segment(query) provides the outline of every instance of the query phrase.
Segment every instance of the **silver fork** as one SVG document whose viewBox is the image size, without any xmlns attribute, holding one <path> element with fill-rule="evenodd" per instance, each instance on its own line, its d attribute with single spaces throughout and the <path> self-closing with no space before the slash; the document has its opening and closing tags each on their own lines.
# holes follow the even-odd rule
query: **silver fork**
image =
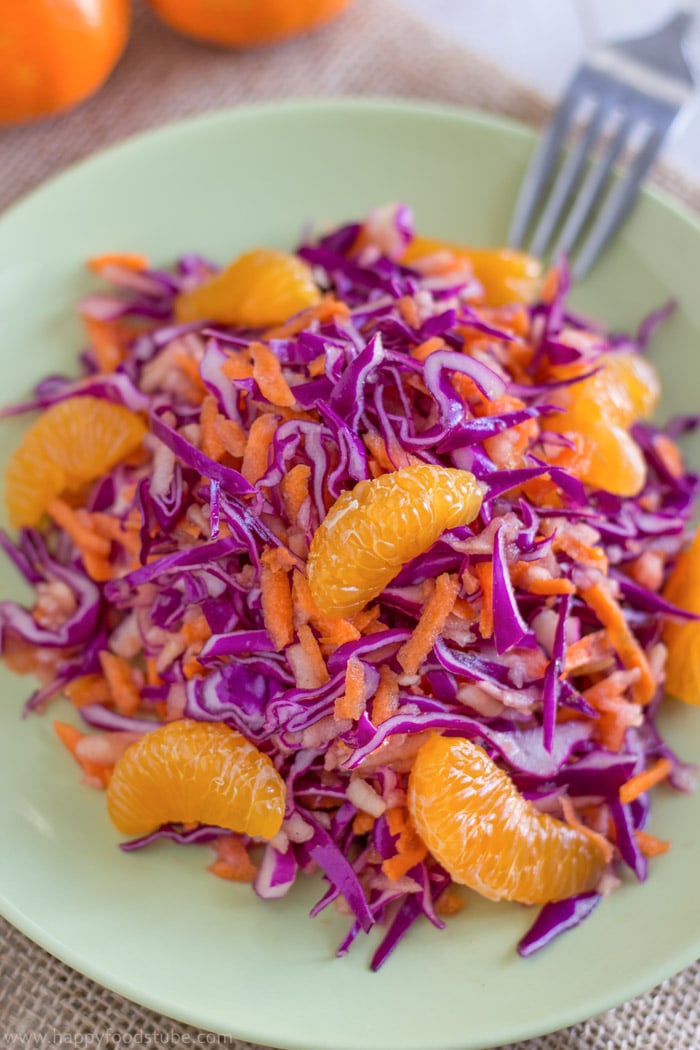
<svg viewBox="0 0 700 1050">
<path fill-rule="evenodd" d="M 697 9 L 686 3 L 660 30 L 648 36 L 612 43 L 594 52 L 576 73 L 533 154 L 518 196 L 509 235 L 509 244 L 538 256 L 565 253 L 571 257 L 573 274 L 580 278 L 588 271 L 631 208 L 641 184 L 671 128 L 693 95 L 695 75 L 684 54 L 684 44 Z M 629 156 L 628 166 L 617 181 L 612 177 L 618 159 Z M 565 144 L 577 127 L 579 131 L 577 141 L 561 159 Z"/>
</svg>

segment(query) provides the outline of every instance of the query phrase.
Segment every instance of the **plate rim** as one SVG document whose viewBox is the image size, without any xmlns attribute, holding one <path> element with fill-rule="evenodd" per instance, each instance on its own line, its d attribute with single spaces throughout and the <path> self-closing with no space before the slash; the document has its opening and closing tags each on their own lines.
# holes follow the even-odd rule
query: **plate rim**
<svg viewBox="0 0 700 1050">
<path fill-rule="evenodd" d="M 254 101 L 239 105 L 204 111 L 142 129 L 101 147 L 68 163 L 65 167 L 19 195 L 0 212 L 0 226 L 33 203 L 34 198 L 42 195 L 89 166 L 108 162 L 112 154 L 139 147 L 153 140 L 164 140 L 204 124 L 228 123 L 275 115 L 289 111 L 304 111 L 342 109 L 394 112 L 398 114 L 411 113 L 443 119 L 454 119 L 511 133 L 534 144 L 540 134 L 537 129 L 514 117 L 455 103 L 377 94 L 349 94 L 323 97 L 299 96 L 294 98 Z M 695 212 L 668 189 L 647 182 L 641 189 L 640 195 L 654 200 L 700 232 L 700 214 Z"/>
<path fill-rule="evenodd" d="M 393 114 L 454 121 L 516 136 L 534 143 L 537 137 L 536 131 L 511 117 L 463 107 L 457 104 L 370 95 L 351 95 L 323 98 L 299 98 L 259 102 L 197 114 L 139 131 L 75 161 L 17 198 L 0 213 L 0 233 L 38 199 L 88 169 L 109 165 L 113 156 L 178 137 L 204 125 L 211 128 L 293 113 L 306 115 L 340 110 L 389 115 Z M 98 962 L 85 963 L 78 952 L 62 939 L 47 932 L 21 908 L 16 907 L 0 889 L 0 914 L 37 945 L 90 980 L 136 1004 L 167 1017 L 202 1029 L 202 1012 L 183 1004 L 173 1005 L 114 974 Z M 644 993 L 651 988 L 648 975 L 642 979 L 629 979 L 615 985 L 616 991 L 597 997 L 594 1015 L 583 1003 L 577 1013 L 569 1009 L 558 1014 L 555 1003 L 545 1023 L 535 1021 L 514 1033 L 504 1029 L 495 1037 L 506 1041 L 534 1038 L 581 1022 Z M 649 185 L 641 192 L 700 235 L 700 217 L 669 192 Z M 654 984 L 675 975 L 698 959 L 699 941 L 674 954 L 671 974 L 667 966 L 653 977 Z M 204 1028 L 251 1042 L 267 1045 L 259 1032 L 237 1026 L 236 1031 Z M 441 1040 L 434 1043 L 433 1050 L 485 1050 L 480 1043 Z M 293 1036 L 285 1041 L 285 1050 L 306 1050 L 314 1044 Z M 333 1050 L 357 1050 L 357 1044 L 336 1042 Z"/>
</svg>

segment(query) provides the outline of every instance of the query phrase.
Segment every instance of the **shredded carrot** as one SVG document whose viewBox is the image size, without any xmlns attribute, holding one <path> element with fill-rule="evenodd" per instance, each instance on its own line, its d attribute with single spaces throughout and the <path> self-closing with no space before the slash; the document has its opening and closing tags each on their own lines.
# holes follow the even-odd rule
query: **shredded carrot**
<svg viewBox="0 0 700 1050">
<path fill-rule="evenodd" d="M 256 873 L 256 867 L 252 864 L 246 848 L 240 840 L 234 836 L 223 836 L 213 841 L 212 845 L 217 855 L 217 860 L 210 865 L 207 870 L 218 877 L 230 881 L 251 882 Z"/>
<path fill-rule="evenodd" d="M 619 798 L 622 803 L 630 803 L 666 778 L 672 770 L 672 765 L 669 759 L 660 757 L 651 767 L 627 780 L 619 789 Z"/>
<path fill-rule="evenodd" d="M 490 638 L 493 633 L 493 566 L 491 561 L 476 562 L 473 567 L 482 589 L 482 603 L 479 618 L 479 629 L 483 638 Z"/>
<path fill-rule="evenodd" d="M 301 508 L 309 497 L 309 483 L 311 475 L 311 469 L 308 465 L 299 463 L 290 469 L 283 477 L 281 483 L 281 489 L 288 520 L 293 523 L 297 521 Z"/>
<path fill-rule="evenodd" d="M 274 434 L 278 425 L 278 420 L 274 415 L 264 414 L 257 417 L 251 425 L 240 470 L 244 477 L 252 484 L 256 482 L 266 473 L 268 466 L 268 457 Z"/>
<path fill-rule="evenodd" d="M 53 728 L 59 738 L 81 768 L 85 777 L 94 786 L 106 787 L 111 776 L 111 767 L 99 764 L 80 757 L 77 751 L 78 743 L 87 736 L 69 724 L 59 721 L 53 721 Z"/>
<path fill-rule="evenodd" d="M 96 674 L 88 674 L 75 679 L 64 687 L 63 691 L 70 701 L 78 708 L 87 704 L 96 703 L 104 703 L 110 699 L 110 691 L 104 676 Z"/>
<path fill-rule="evenodd" d="M 602 712 L 595 723 L 595 737 L 607 750 L 617 753 L 621 752 L 630 723 L 625 706 L 621 703 L 619 707 Z"/>
<path fill-rule="evenodd" d="M 250 351 L 253 361 L 253 376 L 264 398 L 276 406 L 285 407 L 291 407 L 296 403 L 296 399 L 289 385 L 282 372 L 281 364 L 278 358 L 268 346 L 259 342 L 253 342 L 250 346 Z"/>
<path fill-rule="evenodd" d="M 545 275 L 541 288 L 540 297 L 542 301 L 548 303 L 552 301 L 558 293 L 560 282 L 560 274 L 557 267 L 551 267 Z"/>
<path fill-rule="evenodd" d="M 294 631 L 294 610 L 290 582 L 287 572 L 274 569 L 262 561 L 260 577 L 263 617 L 265 625 L 271 636 L 276 650 L 279 651 L 292 642 Z"/>
<path fill-rule="evenodd" d="M 385 441 L 383 437 L 374 431 L 368 430 L 363 436 L 363 440 L 365 445 L 379 467 L 381 471 L 394 471 L 396 467 L 389 457 Z"/>
<path fill-rule="evenodd" d="M 93 553 L 89 551 L 83 551 L 82 554 L 83 563 L 87 574 L 91 579 L 97 582 L 105 582 L 113 578 L 114 572 L 114 568 L 110 562 L 104 557 Z"/>
<path fill-rule="evenodd" d="M 312 596 L 306 579 L 298 569 L 294 569 L 292 576 L 292 588 L 294 625 L 297 629 L 302 624 L 311 623 L 319 633 L 320 637 L 319 641 L 322 648 L 333 649 L 346 642 L 358 640 L 361 636 L 360 632 L 354 624 L 348 620 L 342 619 L 331 620 L 321 616 Z"/>
<path fill-rule="evenodd" d="M 522 422 L 510 427 L 498 434 L 484 439 L 484 446 L 488 454 L 495 460 L 494 453 L 499 451 L 499 445 L 506 439 L 511 455 L 520 457 L 530 444 L 537 439 L 540 429 L 536 419 L 527 419 Z M 478 413 L 488 416 L 499 415 L 509 412 L 518 411 L 525 408 L 526 404 L 520 399 L 511 395 L 504 395 L 484 403 Z"/>
<path fill-rule="evenodd" d="M 359 835 L 367 834 L 373 827 L 376 819 L 366 812 L 359 811 L 354 818 L 352 826 L 354 834 Z"/>
<path fill-rule="evenodd" d="M 607 573 L 608 567 L 608 559 L 602 548 L 598 546 L 591 546 L 582 542 L 578 537 L 569 533 L 564 532 L 555 534 L 552 543 L 552 549 L 556 552 L 560 551 L 566 554 L 573 560 L 584 565 L 599 569 L 603 573 Z"/>
<path fill-rule="evenodd" d="M 615 672 L 582 692 L 583 698 L 601 713 L 594 723 L 594 734 L 597 740 L 610 751 L 619 752 L 623 745 L 628 728 L 640 724 L 640 708 L 638 703 L 626 699 L 623 694 L 630 684 L 628 680 L 633 672 L 628 672 Z"/>
<path fill-rule="evenodd" d="M 320 354 L 310 362 L 308 366 L 308 373 L 311 378 L 316 378 L 325 375 L 326 361 L 325 354 Z"/>
<path fill-rule="evenodd" d="M 382 864 L 382 871 L 389 878 L 394 881 L 402 877 L 415 866 L 423 861 L 427 855 L 427 848 L 410 821 L 407 811 L 401 806 L 386 812 L 390 834 L 398 836 L 395 846 L 397 851 L 395 855 L 384 860 Z"/>
<path fill-rule="evenodd" d="M 334 709 L 334 716 L 336 720 L 350 719 L 355 720 L 359 719 L 365 708 L 365 671 L 364 664 L 357 657 L 350 657 L 346 666 L 345 681 L 345 691 L 335 700 Z"/>
<path fill-rule="evenodd" d="M 653 444 L 656 452 L 665 467 L 673 477 L 680 478 L 684 472 L 684 467 L 682 457 L 679 448 L 671 438 L 664 434 L 656 434 L 653 439 Z"/>
<path fill-rule="evenodd" d="M 309 625 L 300 625 L 297 630 L 298 639 L 304 653 L 309 661 L 319 685 L 322 685 L 329 681 L 330 677 L 318 642 Z"/>
<path fill-rule="evenodd" d="M 408 815 L 405 807 L 397 806 L 387 810 L 385 814 L 389 831 L 392 836 L 397 836 L 404 830 L 407 824 Z"/>
<path fill-rule="evenodd" d="M 421 322 L 417 307 L 414 299 L 410 296 L 403 296 L 396 300 L 395 304 L 403 321 L 409 326 L 414 329 L 420 328 Z"/>
<path fill-rule="evenodd" d="M 652 699 L 656 691 L 656 683 L 647 658 L 626 622 L 623 612 L 607 586 L 598 582 L 581 591 L 581 596 L 592 609 L 608 632 L 610 639 L 624 666 L 628 668 L 638 668 L 641 673 L 638 681 L 633 688 L 634 699 L 641 704 L 646 704 Z"/>
<path fill-rule="evenodd" d="M 204 669 L 203 665 L 194 657 L 183 662 L 182 667 L 184 678 L 188 681 L 197 676 L 203 673 Z"/>
<path fill-rule="evenodd" d="M 276 571 L 286 571 L 298 567 L 299 563 L 299 559 L 290 551 L 285 547 L 274 547 L 265 549 L 261 557 L 261 561 L 270 568 Z"/>
<path fill-rule="evenodd" d="M 102 321 L 83 315 L 82 320 L 85 327 L 93 357 L 100 372 L 105 373 L 113 373 L 123 360 L 126 342 L 132 334 L 121 321 Z"/>
<path fill-rule="evenodd" d="M 410 638 L 402 646 L 397 655 L 397 660 L 406 674 L 415 675 L 423 662 L 430 652 L 443 629 L 446 621 L 452 610 L 458 593 L 460 584 L 458 578 L 447 573 L 443 573 L 437 578 L 433 592 L 424 607 L 419 620 Z"/>
<path fill-rule="evenodd" d="M 133 527 L 127 522 L 126 527 L 115 517 L 111 514 L 100 512 L 93 512 L 85 521 L 89 521 L 93 531 L 107 540 L 118 543 L 131 553 L 139 553 L 141 544 L 138 530 L 140 525 Z"/>
<path fill-rule="evenodd" d="M 236 458 L 242 458 L 245 452 L 246 440 L 246 435 L 244 429 L 236 420 L 228 419 L 219 414 L 214 421 L 213 426 L 214 432 L 228 454 Z"/>
<path fill-rule="evenodd" d="M 319 616 L 318 609 L 312 597 L 306 577 L 296 568 L 292 574 L 292 593 L 294 612 L 294 624 L 297 628 L 302 625 Z"/>
<path fill-rule="evenodd" d="M 532 478 L 523 484 L 520 489 L 523 493 L 533 504 L 549 509 L 558 508 L 563 505 L 561 492 L 548 473 Z"/>
<path fill-rule="evenodd" d="M 477 615 L 475 610 L 469 601 L 459 596 L 455 601 L 452 611 L 452 615 L 465 622 L 471 622 L 475 620 Z"/>
<path fill-rule="evenodd" d="M 635 830 L 634 835 L 640 850 L 645 856 L 652 857 L 665 853 L 670 849 L 671 845 L 669 841 L 660 839 L 642 830 Z"/>
<path fill-rule="evenodd" d="M 377 726 L 397 712 L 399 705 L 399 697 L 398 676 L 387 665 L 383 665 L 380 670 L 380 683 L 372 701 L 372 721 Z"/>
<path fill-rule="evenodd" d="M 220 369 L 224 376 L 233 381 L 253 378 L 253 367 L 248 350 L 229 350 L 227 354 L 226 360 L 221 364 Z"/>
<path fill-rule="evenodd" d="M 377 621 L 381 611 L 379 605 L 363 609 L 352 617 L 352 622 L 356 629 L 362 633 L 366 633 L 368 628 Z"/>
<path fill-rule="evenodd" d="M 314 626 L 319 630 L 321 645 L 334 648 L 347 642 L 358 640 L 361 636 L 360 631 L 348 620 L 344 619 L 332 620 L 321 617 L 315 617 L 312 621 Z"/>
<path fill-rule="evenodd" d="M 137 710 L 140 704 L 140 693 L 134 682 L 131 667 L 125 659 L 103 649 L 99 655 L 103 672 L 110 690 L 111 697 L 119 712 L 125 715 L 133 715 Z"/>
<path fill-rule="evenodd" d="M 564 668 L 565 673 L 571 675 L 589 674 L 609 667 L 613 663 L 614 651 L 606 629 L 589 633 L 567 647 Z"/>
<path fill-rule="evenodd" d="M 147 270 L 150 265 L 148 257 L 140 253 L 122 252 L 100 254 L 89 258 L 86 263 L 87 268 L 95 273 L 100 274 L 106 269 L 113 267 L 130 270 L 137 272 Z"/>
<path fill-rule="evenodd" d="M 211 636 L 212 632 L 210 627 L 204 615 L 200 612 L 196 617 L 183 623 L 181 631 L 183 637 L 189 646 L 196 642 L 204 642 Z"/>
<path fill-rule="evenodd" d="M 54 719 L 53 726 L 54 730 L 61 741 L 71 754 L 75 757 L 77 744 L 85 735 L 72 725 Z"/>
<path fill-rule="evenodd" d="M 435 907 L 436 913 L 442 917 L 449 917 L 454 915 L 461 911 L 464 906 L 464 901 L 455 890 L 448 888 L 440 894 Z"/>
<path fill-rule="evenodd" d="M 347 318 L 351 312 L 347 304 L 337 299 L 330 293 L 323 296 L 320 302 L 300 312 L 294 317 L 288 321 L 265 331 L 264 336 L 267 340 L 274 338 L 289 338 L 304 330 L 314 320 L 324 323 L 336 318 Z"/>
<path fill-rule="evenodd" d="M 190 397 L 193 402 L 200 403 L 209 392 L 202 378 L 198 362 L 188 354 L 183 352 L 177 352 L 174 359 L 178 369 L 182 372 L 191 385 Z"/>
<path fill-rule="evenodd" d="M 571 800 L 567 796 L 562 796 L 560 800 L 565 819 L 568 825 L 585 835 L 591 842 L 595 843 L 602 852 L 605 862 L 608 863 L 612 860 L 614 852 L 612 845 L 606 837 L 590 828 L 581 822 L 577 817 Z"/>
<path fill-rule="evenodd" d="M 639 677 L 637 669 L 620 671 L 616 670 L 584 690 L 582 694 L 586 701 L 600 711 L 610 710 L 617 706 L 627 690 Z M 630 705 L 636 712 L 637 721 L 641 720 L 638 705 Z"/>
<path fill-rule="evenodd" d="M 215 426 L 219 413 L 217 401 L 213 395 L 209 395 L 203 399 L 200 414 L 200 437 L 201 447 L 204 454 L 217 461 L 221 460 L 226 450 L 225 444 Z"/>
<path fill-rule="evenodd" d="M 433 353 L 439 350 L 444 349 L 446 345 L 444 341 L 441 337 L 433 336 L 416 345 L 411 351 L 411 357 L 419 361 L 424 361 Z"/>
<path fill-rule="evenodd" d="M 531 563 L 523 561 L 518 561 L 509 568 L 512 581 L 515 585 L 533 594 L 545 596 L 574 593 L 576 589 L 572 581 L 564 577 L 538 576 Z"/>
<path fill-rule="evenodd" d="M 156 659 L 152 657 L 146 657 L 145 661 L 146 669 L 146 681 L 149 686 L 157 686 L 162 684 L 162 680 L 158 672 Z"/>
<path fill-rule="evenodd" d="M 47 510 L 53 519 L 70 537 L 77 548 L 82 552 L 89 552 L 102 557 L 108 557 L 110 553 L 110 543 L 102 537 L 95 534 L 90 527 L 90 517 L 87 511 L 74 510 L 62 499 L 56 498 L 49 503 Z"/>
</svg>

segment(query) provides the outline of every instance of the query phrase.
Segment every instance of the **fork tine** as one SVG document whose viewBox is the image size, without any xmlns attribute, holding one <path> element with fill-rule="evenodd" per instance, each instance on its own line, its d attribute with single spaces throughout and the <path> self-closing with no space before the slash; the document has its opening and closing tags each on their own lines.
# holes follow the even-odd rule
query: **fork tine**
<svg viewBox="0 0 700 1050">
<path fill-rule="evenodd" d="M 534 256 L 543 256 L 565 208 L 579 180 L 587 158 L 602 129 L 609 107 L 604 96 L 595 101 L 595 109 L 576 144 L 566 156 L 553 186 L 550 191 L 549 199 L 536 228 L 531 242 L 530 251 Z"/>
<path fill-rule="evenodd" d="M 635 120 L 630 117 L 622 122 L 618 130 L 611 138 L 603 153 L 587 174 L 574 204 L 552 253 L 555 257 L 564 254 L 570 254 L 581 230 L 596 204 L 600 195 L 612 172 L 614 165 L 630 136 Z"/>
<path fill-rule="evenodd" d="M 629 169 L 609 194 L 573 265 L 572 272 L 575 278 L 580 279 L 586 274 L 634 202 L 641 182 L 655 159 L 670 123 L 670 119 L 667 125 L 653 128 L 646 143 L 640 151 Z"/>
<path fill-rule="evenodd" d="M 522 183 L 512 218 L 507 243 L 516 248 L 522 246 L 531 219 L 542 198 L 561 148 L 572 122 L 573 116 L 579 101 L 580 73 L 571 84 L 564 98 L 551 119 L 534 152 Z"/>
</svg>

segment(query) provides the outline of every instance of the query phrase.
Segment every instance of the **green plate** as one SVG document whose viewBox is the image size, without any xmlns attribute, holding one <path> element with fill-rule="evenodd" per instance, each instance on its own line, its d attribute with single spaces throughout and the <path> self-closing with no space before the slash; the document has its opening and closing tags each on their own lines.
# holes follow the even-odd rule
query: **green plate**
<svg viewBox="0 0 700 1050">
<path fill-rule="evenodd" d="M 310 1050 L 465 1050 L 523 1038 L 568 1025 L 631 997 L 691 962 L 700 949 L 700 798 L 657 790 L 652 830 L 673 840 L 673 850 L 653 862 L 647 884 L 628 882 L 584 924 L 532 959 L 520 960 L 513 947 L 534 916 L 519 906 L 490 904 L 473 895 L 443 933 L 424 923 L 414 930 L 379 975 L 367 967 L 377 937 L 361 940 L 346 959 L 333 958 L 347 921 L 332 913 L 311 922 L 306 915 L 320 888 L 308 879 L 284 901 L 262 903 L 249 891 L 205 874 L 210 851 L 163 844 L 134 856 L 120 853 L 100 794 L 79 786 L 76 769 L 53 738 L 50 716 L 71 717 L 67 704 L 57 703 L 47 717 L 18 718 L 30 683 L 3 672 L 0 717 L 0 908 L 7 918 L 52 953 L 102 984 L 140 1003 L 197 1026 L 280 1047 Z M 0 371 L 3 402 L 25 395 L 33 381 L 49 371 L 70 368 L 81 337 L 70 305 L 91 286 L 81 265 L 87 255 L 114 250 L 144 251 L 160 264 L 187 250 L 200 250 L 225 260 L 253 244 L 292 246 L 305 222 L 323 223 L 355 218 L 380 202 L 401 199 L 413 206 L 419 230 L 472 243 L 501 243 L 533 138 L 521 128 L 480 116 L 424 105 L 349 100 L 259 107 L 212 116 L 149 134 L 92 158 L 30 196 L 0 219 Z M 667 384 L 662 414 L 699 408 L 700 227 L 668 202 L 649 194 L 574 301 L 616 328 L 634 326 L 643 313 L 674 295 L 681 306 L 655 342 L 654 357 Z M 665 721 L 671 739 L 690 760 L 700 754 L 700 713 L 670 701 Z M 3 460 L 20 432 L 20 422 L 0 425 Z M 17 593 L 14 575 L 2 567 L 2 592 Z M 700 442 L 687 449 L 696 468 L 700 466 Z"/>
</svg>

